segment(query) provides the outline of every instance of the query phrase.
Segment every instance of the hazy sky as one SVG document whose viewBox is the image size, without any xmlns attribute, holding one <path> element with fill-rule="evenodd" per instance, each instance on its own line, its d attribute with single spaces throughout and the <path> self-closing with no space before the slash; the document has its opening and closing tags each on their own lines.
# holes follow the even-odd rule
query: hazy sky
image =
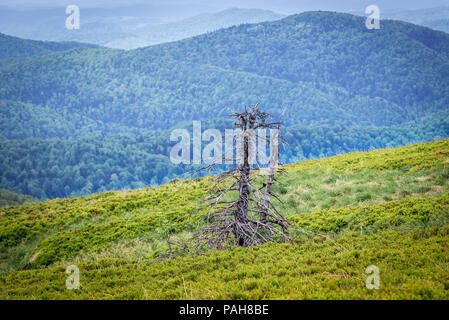
<svg viewBox="0 0 449 320">
<path fill-rule="evenodd" d="M 307 10 L 325 10 L 346 11 L 350 10 L 363 11 L 369 4 L 374 4 L 385 10 L 398 9 L 404 10 L 442 6 L 449 6 L 449 0 L 362 0 L 124 0 L 20 0 L 0 0 L 0 5 L 17 8 L 28 9 L 39 7 L 64 7 L 70 4 L 74 4 L 83 7 L 109 8 L 119 6 L 128 6 L 132 4 L 143 4 L 152 6 L 175 7 L 185 7 L 190 6 L 194 11 L 203 12 L 221 10 L 231 7 L 252 8 L 258 8 L 267 9 L 283 13 L 294 13 Z"/>
</svg>

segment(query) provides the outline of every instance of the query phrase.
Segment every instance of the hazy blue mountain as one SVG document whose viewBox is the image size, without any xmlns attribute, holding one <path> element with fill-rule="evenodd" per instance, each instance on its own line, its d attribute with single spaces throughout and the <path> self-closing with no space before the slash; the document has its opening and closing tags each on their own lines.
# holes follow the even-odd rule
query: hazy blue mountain
<svg viewBox="0 0 449 320">
<path fill-rule="evenodd" d="M 136 29 L 129 28 L 128 31 L 138 35 L 130 39 L 117 39 L 106 44 L 107 46 L 115 48 L 122 48 L 127 49 L 146 46 L 161 43 L 179 40 L 224 28 L 246 23 L 254 23 L 278 20 L 285 16 L 270 11 L 257 9 L 246 9 L 232 8 L 216 13 L 210 13 L 202 14 L 175 22 L 160 24 L 152 24 L 140 25 Z M 131 43 L 134 39 L 135 44 Z"/>
<path fill-rule="evenodd" d="M 0 33 L 0 59 L 22 58 L 25 57 L 53 52 L 64 51 L 76 48 L 96 48 L 99 46 L 90 44 L 74 42 L 58 42 L 40 41 L 26 40 L 15 37 L 10 36 Z"/>
<path fill-rule="evenodd" d="M 382 17 L 391 19 L 400 20 L 417 24 L 421 25 L 437 30 L 443 31 L 449 33 L 449 7 L 437 7 L 433 8 L 414 10 L 403 10 L 387 11 L 382 13 Z"/>
<path fill-rule="evenodd" d="M 288 124 L 398 125 L 449 106 L 449 35 L 407 23 L 384 20 L 381 30 L 366 30 L 364 18 L 343 14 L 324 12 L 311 12 L 285 18 L 278 21 L 237 26 L 185 40 L 129 51 L 105 49 L 78 49 L 31 58 L 0 65 L 0 100 L 43 106 L 63 119 L 75 124 L 78 129 L 71 131 L 70 137 L 89 136 L 93 133 L 109 134 L 122 131 L 134 132 L 147 129 L 165 129 L 176 125 L 181 118 L 186 121 L 225 114 L 228 106 L 234 107 L 258 101 L 275 114 L 279 114 L 281 108 L 287 107 Z"/>
<path fill-rule="evenodd" d="M 235 26 L 180 41 L 127 51 L 102 48 L 80 48 L 0 63 L 0 119 L 0 187 L 39 198 L 67 196 L 117 188 L 127 188 L 162 183 L 188 169 L 170 165 L 168 157 L 169 135 L 171 128 L 189 125 L 193 119 L 208 120 L 211 127 L 225 128 L 216 118 L 224 119 L 230 108 L 236 109 L 259 102 L 264 110 L 279 116 L 284 108 L 285 132 L 290 148 L 283 153 L 285 161 L 295 161 L 357 150 L 366 150 L 440 138 L 449 136 L 449 34 L 399 21 L 383 21 L 381 30 L 366 30 L 364 17 L 328 12 L 309 12 L 276 21 Z"/>
<path fill-rule="evenodd" d="M 64 8 L 40 10 L 36 12 L 11 10 L 3 10 L 0 14 L 0 32 L 30 39 L 58 41 L 75 41 L 91 43 L 114 48 L 129 49 L 178 40 L 223 28 L 244 23 L 253 23 L 280 19 L 285 16 L 269 11 L 257 9 L 242 9 L 234 8 L 215 13 L 207 13 L 193 16 L 188 18 L 173 20 L 168 13 L 163 14 L 159 11 L 154 12 L 152 7 L 131 6 L 126 8 L 114 9 L 103 9 L 81 8 L 80 20 L 81 24 L 79 30 L 67 30 L 65 26 L 66 15 Z M 137 8 L 143 8 L 140 12 Z"/>
<path fill-rule="evenodd" d="M 205 12 L 217 12 L 232 7 L 257 8 L 290 14 L 295 14 L 306 11 L 315 11 L 322 10 L 344 12 L 361 8 L 365 8 L 369 5 L 375 4 L 386 10 L 399 9 L 406 10 L 411 10 L 448 5 L 446 0 L 377 0 L 374 2 L 371 0 L 307 0 L 296 1 L 290 0 L 229 0 L 225 1 L 219 0 L 132 0 L 125 1 L 119 0 L 78 0 L 74 2 L 69 0 L 2 0 L 2 4 L 10 8 L 23 9 L 33 9 L 52 8 L 75 3 L 84 9 L 99 8 L 111 16 L 117 12 L 122 12 L 130 16 L 149 15 L 155 18 L 171 16 L 177 20 Z"/>
</svg>

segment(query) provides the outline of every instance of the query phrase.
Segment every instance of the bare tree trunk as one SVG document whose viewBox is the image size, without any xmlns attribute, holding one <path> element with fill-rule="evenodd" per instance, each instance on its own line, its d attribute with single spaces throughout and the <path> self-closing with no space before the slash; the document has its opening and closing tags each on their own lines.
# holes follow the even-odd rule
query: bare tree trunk
<svg viewBox="0 0 449 320">
<path fill-rule="evenodd" d="M 276 209 L 271 200 L 271 195 L 280 201 L 278 197 L 272 190 L 272 185 L 276 181 L 275 174 L 283 170 L 277 168 L 277 162 L 279 155 L 278 143 L 280 122 L 266 122 L 272 115 L 259 111 L 258 104 L 249 111 L 245 108 L 245 112 L 230 114 L 237 119 L 234 128 L 240 129 L 240 136 L 237 145 L 237 159 L 239 163 L 238 167 L 218 175 L 214 192 L 205 200 L 212 201 L 204 207 L 210 206 L 211 210 L 205 218 L 209 219 L 213 218 L 213 225 L 203 229 L 199 243 L 205 243 L 218 248 L 229 245 L 229 240 L 233 238 L 236 244 L 243 247 L 249 247 L 272 240 L 275 233 L 285 240 L 289 239 L 287 228 L 289 223 Z M 255 131 L 259 128 L 277 129 L 274 140 L 270 140 L 271 151 L 270 162 L 266 183 L 260 188 L 251 185 L 258 182 L 254 178 L 254 167 L 257 163 L 255 156 Z M 239 191 L 238 199 L 228 201 L 222 199 L 229 191 Z M 264 196 L 259 192 L 265 187 Z M 222 185 L 228 183 L 228 178 L 232 181 L 226 186 Z"/>
<path fill-rule="evenodd" d="M 275 137 L 271 141 L 271 147 L 269 167 L 268 171 L 267 176 L 266 186 L 264 195 L 262 208 L 260 214 L 260 221 L 265 224 L 267 221 L 268 213 L 271 202 L 272 187 L 274 180 L 274 176 L 276 172 L 277 167 L 277 163 L 279 155 L 279 137 L 277 132 Z"/>
<path fill-rule="evenodd" d="M 239 196 L 235 212 L 235 221 L 237 222 L 235 226 L 235 236 L 236 242 L 241 246 L 246 246 L 245 231 L 241 228 L 248 223 L 248 210 L 250 198 L 251 189 L 250 184 L 250 178 L 251 168 L 249 162 L 249 140 L 246 132 L 247 123 L 246 119 L 242 117 L 240 125 L 242 130 L 241 135 L 242 133 L 243 157 L 242 162 L 239 167 L 239 173 L 240 177 L 239 182 Z"/>
<path fill-rule="evenodd" d="M 265 224 L 267 221 L 269 206 L 271 202 L 270 195 L 273 182 L 273 176 L 269 175 L 267 179 L 266 188 L 263 201 L 263 206 L 260 215 L 260 221 Z"/>
</svg>

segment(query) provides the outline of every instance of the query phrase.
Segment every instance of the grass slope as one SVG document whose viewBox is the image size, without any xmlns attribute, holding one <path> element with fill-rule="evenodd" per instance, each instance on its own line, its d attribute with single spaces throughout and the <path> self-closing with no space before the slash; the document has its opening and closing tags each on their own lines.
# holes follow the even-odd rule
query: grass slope
<svg viewBox="0 0 449 320">
<path fill-rule="evenodd" d="M 210 178 L 174 182 L 160 187 L 118 192 L 108 192 L 85 197 L 53 200 L 0 209 L 0 299 L 66 299 L 71 298 L 92 299 L 205 299 L 209 298 L 252 299 L 321 299 L 325 298 L 360 299 L 449 299 L 449 192 L 449 139 L 436 142 L 362 153 L 354 153 L 318 160 L 312 160 L 286 166 L 289 175 L 280 178 L 277 188 L 283 202 L 280 207 L 294 226 L 292 244 L 268 244 L 257 248 L 207 252 L 201 256 L 182 255 L 169 260 L 163 258 L 168 249 L 166 239 L 188 239 L 197 228 L 196 218 L 202 212 L 191 213 L 206 194 Z M 65 267 L 75 263 L 81 271 L 81 288 L 74 291 L 65 288 Z M 365 268 L 371 264 L 380 267 L 381 290 L 368 290 L 365 286 Z"/>
</svg>

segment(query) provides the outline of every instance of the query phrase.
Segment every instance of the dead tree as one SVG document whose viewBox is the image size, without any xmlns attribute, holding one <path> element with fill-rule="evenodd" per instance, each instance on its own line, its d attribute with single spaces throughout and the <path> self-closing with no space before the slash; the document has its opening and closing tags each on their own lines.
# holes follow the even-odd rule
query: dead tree
<svg viewBox="0 0 449 320">
<path fill-rule="evenodd" d="M 217 176 L 210 196 L 206 199 L 207 203 L 203 208 L 209 207 L 209 213 L 203 217 L 209 225 L 201 232 L 198 244 L 205 243 L 213 247 L 222 248 L 228 245 L 237 245 L 245 247 L 249 247 L 277 239 L 281 241 L 289 240 L 288 227 L 289 223 L 275 207 L 272 202 L 273 197 L 280 201 L 278 195 L 273 192 L 272 187 L 276 180 L 276 174 L 283 173 L 283 169 L 278 168 L 279 146 L 279 131 L 281 122 L 270 122 L 272 115 L 260 111 L 257 104 L 241 113 L 234 113 L 230 114 L 235 120 L 234 129 L 237 129 L 236 139 L 237 143 L 236 149 L 237 157 L 232 159 L 222 158 L 226 161 L 232 160 L 238 162 L 238 166 Z M 264 139 L 269 145 L 271 150 L 268 168 L 264 168 L 257 163 L 256 137 L 260 142 Z M 256 134 L 257 129 L 268 129 L 276 133 L 268 139 Z M 209 168 L 214 165 L 210 165 L 201 169 Z"/>
</svg>

